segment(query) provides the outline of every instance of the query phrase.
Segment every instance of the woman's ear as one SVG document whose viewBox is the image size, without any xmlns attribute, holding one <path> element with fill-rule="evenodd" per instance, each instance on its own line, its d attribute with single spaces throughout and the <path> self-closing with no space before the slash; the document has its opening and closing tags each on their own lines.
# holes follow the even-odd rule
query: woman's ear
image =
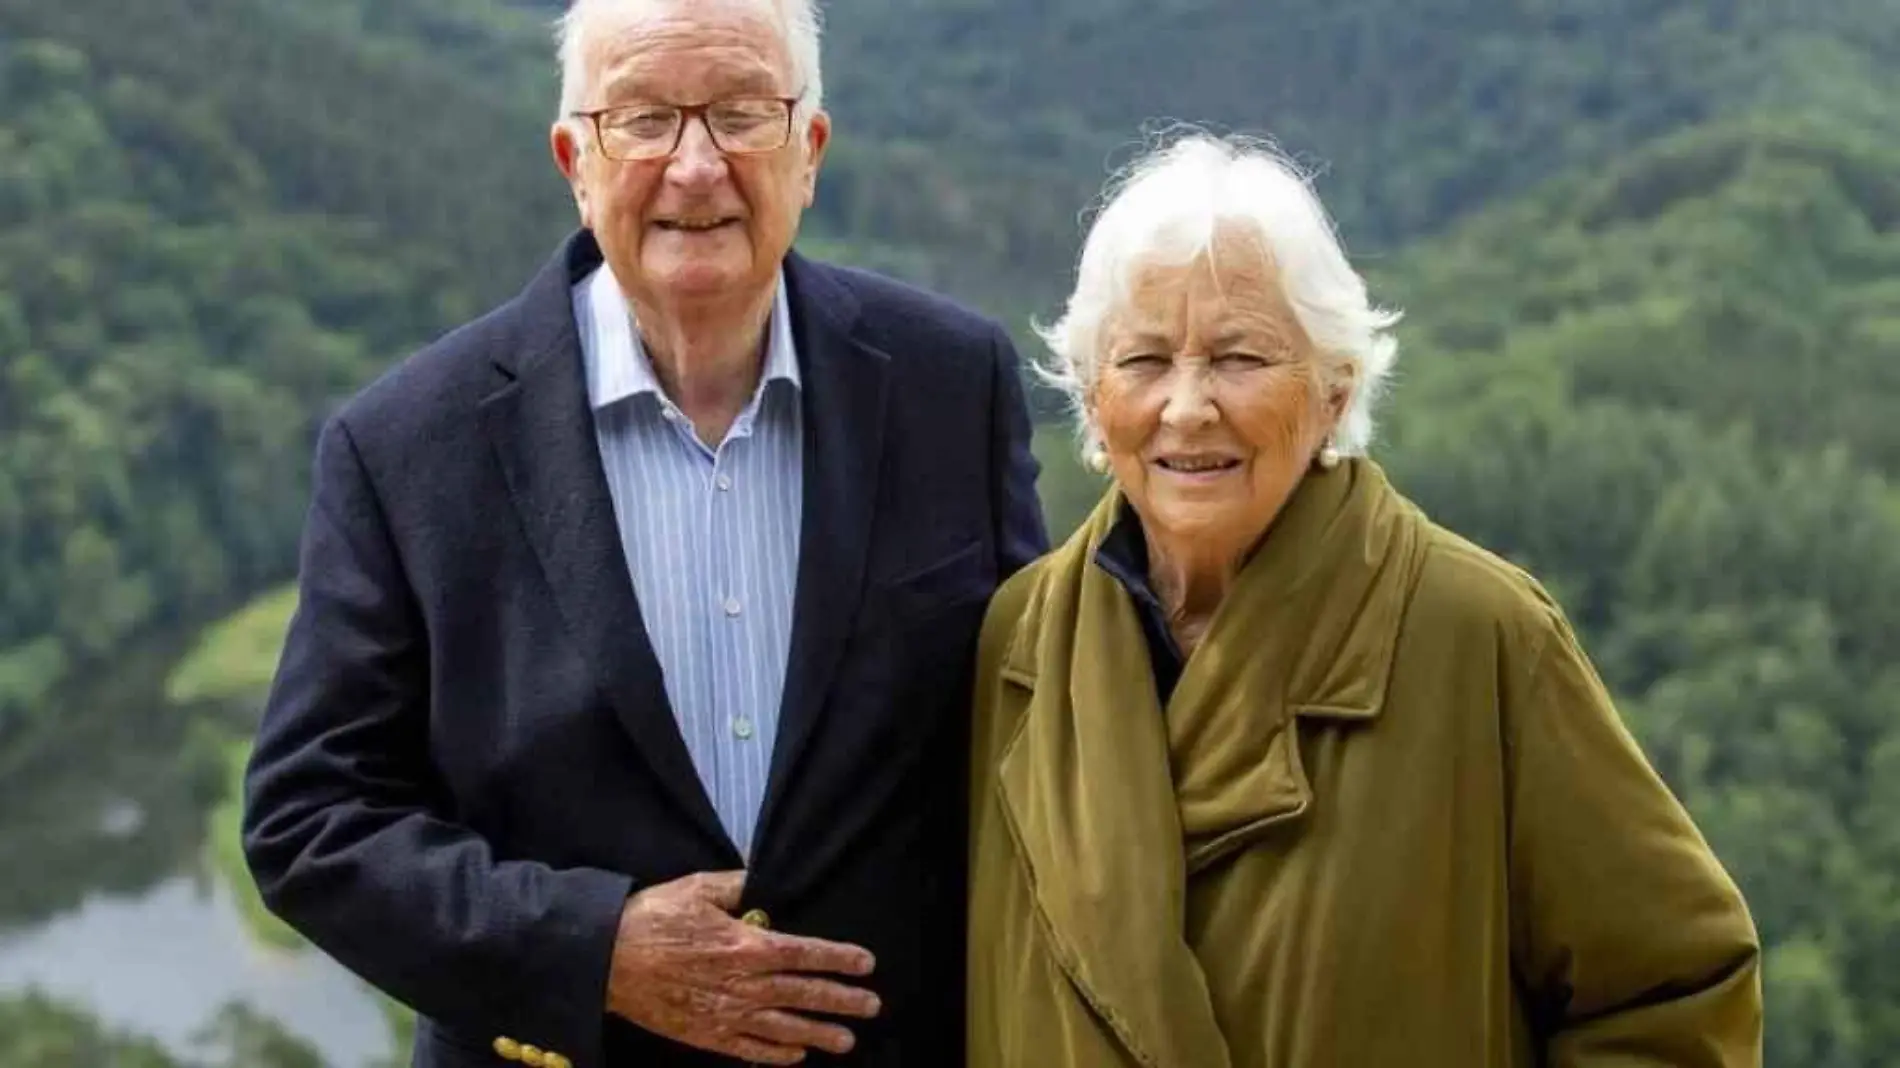
<svg viewBox="0 0 1900 1068">
<path fill-rule="evenodd" d="M 1348 360 L 1342 362 L 1329 377 L 1326 400 L 1329 423 L 1335 426 L 1343 420 L 1350 407 L 1358 386 L 1359 370 L 1356 362 Z"/>
<path fill-rule="evenodd" d="M 1094 387 L 1089 387 L 1083 393 L 1080 413 L 1083 426 L 1083 447 L 1082 462 L 1087 469 L 1097 474 L 1105 474 L 1109 469 L 1108 455 L 1099 427 Z"/>
</svg>

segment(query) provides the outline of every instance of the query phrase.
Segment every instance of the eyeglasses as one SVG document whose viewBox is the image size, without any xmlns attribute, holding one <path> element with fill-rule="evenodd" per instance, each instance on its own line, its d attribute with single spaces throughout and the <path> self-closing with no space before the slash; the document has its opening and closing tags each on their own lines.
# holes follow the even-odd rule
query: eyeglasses
<svg viewBox="0 0 1900 1068">
<path fill-rule="evenodd" d="M 792 121 L 798 98 L 744 97 L 719 100 L 695 105 L 680 105 L 641 103 L 570 113 L 570 117 L 590 121 L 600 150 L 609 159 L 623 162 L 653 160 L 671 156 L 678 148 L 687 120 L 700 116 L 716 148 L 728 155 L 750 155 L 775 151 L 790 142 Z"/>
</svg>

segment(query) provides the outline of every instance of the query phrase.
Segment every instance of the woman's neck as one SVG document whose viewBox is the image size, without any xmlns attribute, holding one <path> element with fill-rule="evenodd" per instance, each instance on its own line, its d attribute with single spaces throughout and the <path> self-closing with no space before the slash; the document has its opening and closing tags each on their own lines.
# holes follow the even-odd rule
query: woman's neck
<svg viewBox="0 0 1900 1068">
<path fill-rule="evenodd" d="M 1248 554 L 1248 549 L 1209 545 L 1189 539 L 1170 539 L 1164 534 L 1149 534 L 1148 547 L 1150 580 L 1166 614 L 1169 628 L 1184 655 L 1191 654 L 1235 580 Z"/>
</svg>

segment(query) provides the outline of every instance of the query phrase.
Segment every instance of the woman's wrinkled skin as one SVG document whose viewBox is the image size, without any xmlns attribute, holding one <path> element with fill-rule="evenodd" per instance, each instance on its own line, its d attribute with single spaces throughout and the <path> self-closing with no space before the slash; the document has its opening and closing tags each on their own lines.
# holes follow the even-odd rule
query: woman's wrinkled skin
<svg viewBox="0 0 1900 1068">
<path fill-rule="evenodd" d="M 1111 472 L 1141 520 L 1148 541 L 1152 579 L 1183 650 L 1192 650 L 1238 570 L 1284 506 L 1349 405 L 1354 383 L 1350 364 L 1330 365 L 1305 335 L 1281 289 L 1276 268 L 1261 241 L 1245 229 L 1227 224 L 1218 231 L 1211 251 L 1181 264 L 1158 259 L 1136 269 L 1126 301 L 1107 321 L 1100 367 L 1089 394 L 1089 414 L 1100 435 Z"/>
</svg>

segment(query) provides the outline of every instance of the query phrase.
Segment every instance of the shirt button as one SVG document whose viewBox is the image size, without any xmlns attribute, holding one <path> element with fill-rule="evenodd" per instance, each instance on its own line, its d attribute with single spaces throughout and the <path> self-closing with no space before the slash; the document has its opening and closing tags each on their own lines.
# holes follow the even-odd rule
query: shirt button
<svg viewBox="0 0 1900 1068">
<path fill-rule="evenodd" d="M 741 605 L 737 598 L 728 598 L 724 603 L 723 607 L 725 614 L 729 617 L 736 617 L 740 615 L 741 611 Z"/>
<path fill-rule="evenodd" d="M 732 487 L 732 481 L 728 475 L 720 474 L 715 477 L 715 486 L 720 491 L 729 491 Z"/>
<path fill-rule="evenodd" d="M 681 417 L 680 413 L 674 408 L 670 406 L 665 406 L 662 411 L 662 417 L 669 422 L 677 422 Z"/>
<path fill-rule="evenodd" d="M 743 741 L 753 737 L 754 729 L 752 722 L 749 718 L 742 716 L 733 718 L 732 725 L 732 731 L 735 736 Z"/>
</svg>

